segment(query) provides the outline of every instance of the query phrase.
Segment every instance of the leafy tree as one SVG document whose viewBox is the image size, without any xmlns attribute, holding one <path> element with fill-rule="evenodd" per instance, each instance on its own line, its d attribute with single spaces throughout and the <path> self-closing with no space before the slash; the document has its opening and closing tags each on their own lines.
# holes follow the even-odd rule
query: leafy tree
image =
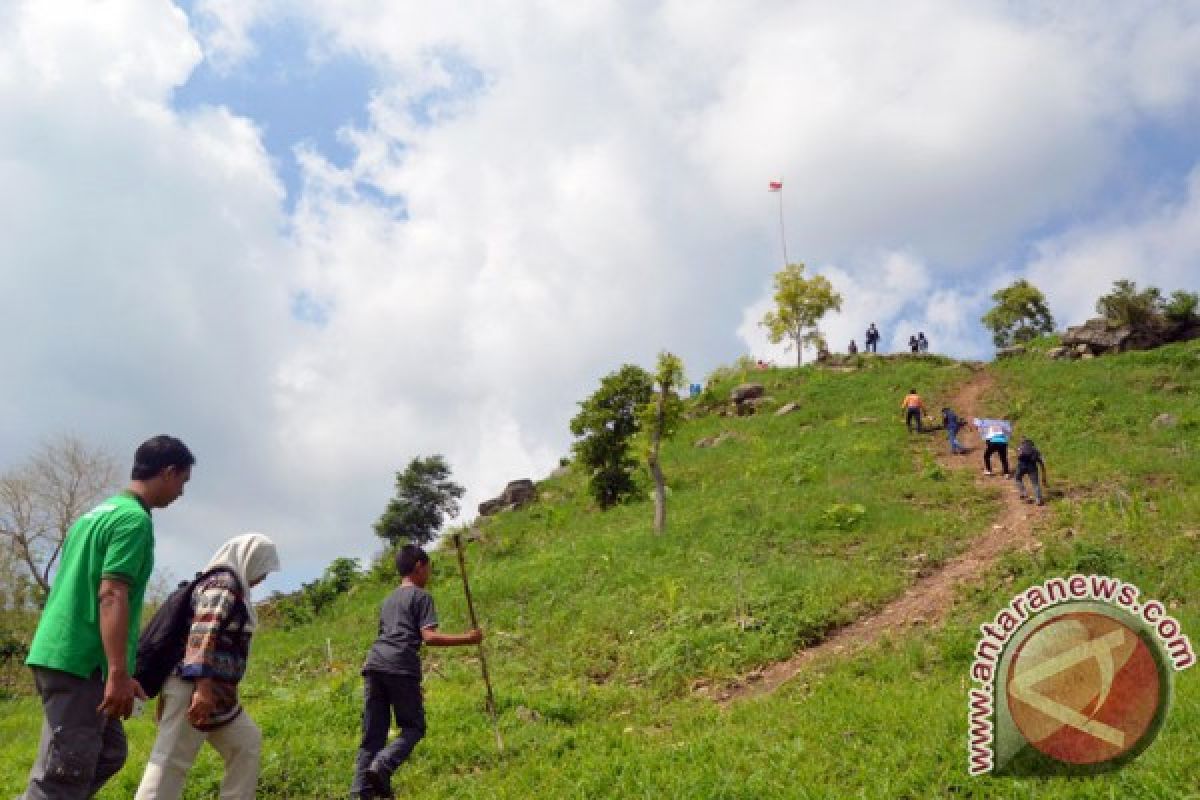
<svg viewBox="0 0 1200 800">
<path fill-rule="evenodd" d="M 983 324 L 992 331 L 994 345 L 999 348 L 1030 341 L 1041 334 L 1053 332 L 1055 324 L 1042 292 L 1028 281 L 1021 279 L 994 293 L 992 298 L 997 304 L 982 317 Z"/>
<path fill-rule="evenodd" d="M 50 578 L 69 529 L 79 517 L 116 488 L 118 482 L 117 461 L 109 452 L 68 434 L 43 443 L 26 462 L 0 476 L 0 545 L 6 547 L 34 583 L 39 599 L 49 592 Z"/>
<path fill-rule="evenodd" d="M 655 505 L 654 528 L 656 533 L 660 533 L 666 528 L 666 504 L 665 481 L 660 462 L 660 448 L 662 440 L 673 436 L 682 417 L 683 404 L 675 389 L 683 384 L 683 364 L 678 357 L 668 352 L 663 352 L 659 354 L 654 380 L 657 386 L 652 399 L 643 406 L 641 424 L 648 437 L 647 461 L 655 486 Z"/>
<path fill-rule="evenodd" d="M 447 517 L 452 518 L 459 513 L 459 501 L 465 492 L 464 488 L 450 479 L 451 472 L 442 455 L 434 455 L 424 458 L 414 458 L 405 470 L 396 474 L 396 496 L 390 500 L 385 511 L 375 525 L 375 533 L 395 547 L 410 541 L 421 546 L 434 538 Z"/>
<path fill-rule="evenodd" d="M 653 379 L 643 368 L 628 364 L 602 379 L 600 387 L 587 399 L 579 403 L 580 411 L 570 422 L 571 432 L 580 439 L 572 445 L 578 460 L 588 471 L 590 492 L 601 508 L 607 509 L 637 491 L 633 476 L 637 463 L 630 454 L 630 440 L 639 430 L 639 411 L 650 399 L 653 393 Z"/>
<path fill-rule="evenodd" d="M 771 342 L 777 343 L 787 339 L 796 350 L 798 367 L 802 362 L 802 348 L 806 342 L 814 341 L 819 334 L 817 324 L 827 312 L 841 309 L 842 297 L 833 288 L 827 279 L 819 275 L 809 278 L 804 277 L 805 266 L 801 264 L 790 264 L 774 277 L 776 308 L 766 314 L 760 324 L 766 327 Z"/>
<path fill-rule="evenodd" d="M 1190 323 L 1198 319 L 1197 309 L 1200 304 L 1200 295 L 1182 290 L 1176 290 L 1165 304 L 1163 310 L 1167 319 L 1173 323 L 1182 324 Z"/>
<path fill-rule="evenodd" d="M 1135 282 L 1124 279 L 1114 281 L 1112 292 L 1099 298 L 1096 303 L 1096 311 L 1112 324 L 1118 326 L 1144 327 L 1155 324 L 1160 318 L 1163 304 L 1162 294 L 1158 288 L 1152 287 L 1139 291 Z"/>
</svg>

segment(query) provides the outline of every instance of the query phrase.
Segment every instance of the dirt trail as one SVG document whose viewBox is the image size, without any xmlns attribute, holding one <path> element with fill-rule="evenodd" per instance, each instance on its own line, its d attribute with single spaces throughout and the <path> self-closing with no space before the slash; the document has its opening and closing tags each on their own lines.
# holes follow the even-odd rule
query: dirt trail
<svg viewBox="0 0 1200 800">
<path fill-rule="evenodd" d="M 1043 510 L 1022 503 L 1011 485 L 1000 476 L 987 477 L 982 474 L 982 444 L 975 432 L 963 430 L 958 441 L 971 450 L 966 456 L 949 456 L 944 434 L 938 432 L 939 463 L 946 469 L 973 470 L 977 485 L 997 492 L 1003 502 L 1000 512 L 971 543 L 966 551 L 947 562 L 944 566 L 913 584 L 899 597 L 878 611 L 834 631 L 822 643 L 796 652 L 791 658 L 751 672 L 724 686 L 701 686 L 696 692 L 708 695 L 724 706 L 748 697 L 770 693 L 797 674 L 810 662 L 831 656 L 847 655 L 877 642 L 884 634 L 919 625 L 935 626 L 943 620 L 954 598 L 956 586 L 981 576 L 1002 553 L 1034 545 L 1032 522 Z M 979 414 L 978 400 L 995 383 L 992 374 L 984 368 L 976 372 L 954 395 L 949 404 L 960 416 L 968 419 Z"/>
</svg>

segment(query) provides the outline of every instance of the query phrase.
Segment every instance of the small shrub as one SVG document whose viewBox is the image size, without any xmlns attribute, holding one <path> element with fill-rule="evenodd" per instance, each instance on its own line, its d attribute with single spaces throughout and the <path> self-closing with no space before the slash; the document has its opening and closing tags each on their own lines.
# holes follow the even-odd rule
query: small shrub
<svg viewBox="0 0 1200 800">
<path fill-rule="evenodd" d="M 835 503 L 827 507 L 822 514 L 827 525 L 839 530 L 850 530 L 857 526 L 866 514 L 866 508 L 861 504 L 853 504 Z"/>
</svg>

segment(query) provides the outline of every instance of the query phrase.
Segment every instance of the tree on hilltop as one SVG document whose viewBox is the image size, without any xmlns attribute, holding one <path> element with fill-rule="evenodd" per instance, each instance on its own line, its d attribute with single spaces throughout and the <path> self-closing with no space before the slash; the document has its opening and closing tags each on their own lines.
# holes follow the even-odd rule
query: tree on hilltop
<svg viewBox="0 0 1200 800">
<path fill-rule="evenodd" d="M 1054 331 L 1055 322 L 1047 306 L 1045 297 L 1039 289 L 1025 279 L 1021 279 L 995 292 L 991 297 L 997 304 L 982 317 L 982 323 L 993 332 L 993 343 L 999 348 L 1027 342 L 1044 333 L 1050 333 Z"/>
<path fill-rule="evenodd" d="M 1114 280 L 1113 289 L 1107 294 L 1100 297 L 1096 302 L 1096 311 L 1114 326 L 1127 326 L 1138 328 L 1153 325 L 1162 312 L 1163 298 L 1160 290 L 1155 287 L 1148 287 L 1139 291 L 1136 282 L 1125 279 Z"/>
<path fill-rule="evenodd" d="M 760 324 L 766 328 L 771 342 L 778 343 L 787 339 L 796 350 L 798 366 L 802 364 L 802 350 L 805 343 L 815 342 L 820 336 L 817 326 L 821 318 L 830 311 L 841 310 L 842 298 L 824 276 L 804 277 L 805 266 L 801 263 L 788 265 L 774 276 L 776 308 L 765 315 Z"/>
</svg>

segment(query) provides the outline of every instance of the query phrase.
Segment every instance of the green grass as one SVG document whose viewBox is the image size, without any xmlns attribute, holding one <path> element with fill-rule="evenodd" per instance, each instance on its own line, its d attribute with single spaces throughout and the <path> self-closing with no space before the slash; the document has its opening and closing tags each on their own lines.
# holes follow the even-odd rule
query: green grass
<svg viewBox="0 0 1200 800">
<path fill-rule="evenodd" d="M 1199 632 L 1200 456 L 1196 453 L 1200 346 L 1179 345 L 1157 351 L 1081 362 L 1051 362 L 1037 355 L 991 366 L 1000 382 L 989 404 L 1039 441 L 1061 497 L 1052 501 L 1037 553 L 1003 558 L 985 581 L 964 591 L 943 631 L 899 636 L 854 657 L 817 665 L 774 694 L 722 710 L 688 691 L 695 679 L 722 680 L 779 658 L 897 596 L 914 578 L 916 554 L 941 563 L 989 524 L 997 499 L 974 488 L 969 472 L 933 470 L 928 454 L 946 445 L 941 435 L 907 436 L 897 407 L 906 389 L 915 384 L 935 409 L 971 372 L 937 358 L 868 360 L 869 368 L 848 374 L 807 369 L 755 372 L 777 405 L 796 400 L 800 412 L 728 419 L 707 414 L 688 421 L 663 454 L 670 492 L 668 532 L 653 535 L 651 504 L 641 500 L 601 514 L 587 500 L 581 477 L 573 474 L 541 484 L 541 502 L 524 511 L 493 518 L 469 551 L 472 587 L 483 618 L 506 751 L 496 754 L 473 650 L 434 650 L 426 655 L 429 735 L 396 777 L 406 796 L 432 798 L 655 798 L 1200 797 L 1199 711 L 1192 673 L 1178 675 L 1175 706 L 1158 742 L 1123 772 L 1084 780 L 977 779 L 966 776 L 965 731 L 967 676 L 977 628 L 1024 586 L 1078 569 L 1113 573 L 1172 605 L 1186 632 Z M 259 633 L 245 690 L 248 708 L 266 733 L 261 798 L 339 797 L 348 789 L 362 701 L 357 668 L 375 631 L 377 607 L 391 586 L 365 579 L 311 625 Z M 0 797 L 20 792 L 41 719 L 36 703 L 28 697 L 0 704 Z M 467 627 L 452 552 L 435 554 L 434 592 L 445 630 Z M 141 721 L 132 723 L 130 764 L 101 797 L 131 797 L 154 732 Z M 221 765 L 207 750 L 191 773 L 188 798 L 215 797 Z M 736 434 L 714 449 L 695 448 L 695 440 L 726 431 Z M 1164 411 L 1178 416 L 1176 428 L 1153 428 L 1150 420 Z M 863 506 L 864 513 L 826 512 L 835 504 Z"/>
</svg>

